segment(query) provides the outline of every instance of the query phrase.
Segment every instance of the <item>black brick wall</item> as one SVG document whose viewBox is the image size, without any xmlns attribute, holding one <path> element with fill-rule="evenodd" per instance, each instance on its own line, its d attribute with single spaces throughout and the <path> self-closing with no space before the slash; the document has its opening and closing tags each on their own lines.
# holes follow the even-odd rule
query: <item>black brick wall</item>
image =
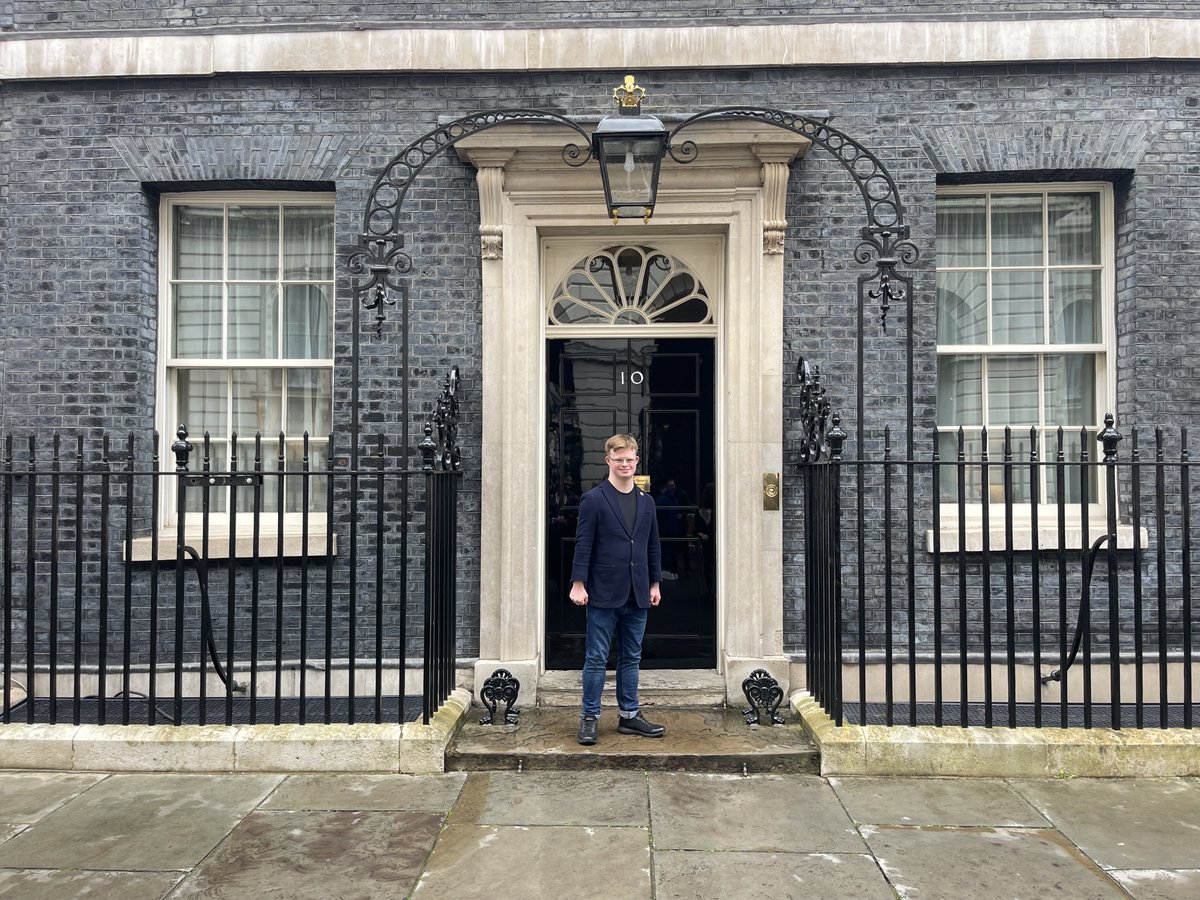
<svg viewBox="0 0 1200 900">
<path fill-rule="evenodd" d="M 340 255 L 353 249 L 369 184 L 394 154 L 445 116 L 501 106 L 531 106 L 584 115 L 600 113 L 623 72 L 521 76 L 236 77 L 5 85 L 0 93 L 0 233 L 3 281 L 0 434 L 85 433 L 91 446 L 102 427 L 146 441 L 154 426 L 158 189 L 205 184 L 335 184 Z M 938 178 L 1027 178 L 1078 171 L 1118 179 L 1118 420 L 1195 426 L 1200 418 L 1195 341 L 1200 314 L 1190 295 L 1200 273 L 1196 123 L 1200 110 L 1200 63 L 661 72 L 646 80 L 654 111 L 683 113 L 731 103 L 831 110 L 834 123 L 877 153 L 897 179 L 922 257 L 915 269 L 916 409 L 924 430 L 931 426 L 934 392 L 933 195 Z M 478 648 L 479 419 L 480 271 L 474 172 L 453 157 L 433 163 L 410 197 L 415 384 L 413 425 L 420 423 L 450 364 L 463 368 L 465 494 L 460 579 L 463 654 Z M 852 424 L 856 329 L 854 318 L 861 198 L 835 159 L 816 150 L 796 167 L 788 208 L 789 232 L 785 265 L 785 372 L 803 355 L 822 366 L 832 398 Z M 903 421 L 903 311 L 894 309 L 885 335 L 872 312 L 866 317 L 868 428 Z M 395 322 L 362 347 L 364 434 L 384 432 L 394 447 L 400 406 Z M 803 647 L 803 589 L 798 477 L 785 480 L 785 627 L 789 650 Z M 338 274 L 336 427 L 343 436 L 348 422 L 349 280 Z M 785 386 L 789 471 L 793 473 L 797 390 L 790 373 Z M 125 4 L 90 6 L 117 15 Z M 35 5 L 16 3 L 17 15 L 28 15 Z"/>
<path fill-rule="evenodd" d="M 158 3 L 122 0 L 90 0 L 86 4 L 69 0 L 12 0 L 0 4 L 0 27 L 24 33 L 105 30 L 156 30 L 200 27 L 263 26 L 277 27 L 351 25 L 360 27 L 430 25 L 488 25 L 496 27 L 547 24 L 569 25 L 593 22 L 632 26 L 649 22 L 678 25 L 695 23 L 777 21 L 782 17 L 805 19 L 928 17 L 1023 18 L 1050 15 L 1123 15 L 1196 14 L 1195 5 L 1188 0 L 1032 0 L 999 4 L 985 0 L 918 0 L 903 4 L 882 0 L 844 0 L 840 4 L 819 0 L 768 0 L 736 5 L 708 0 L 653 0 L 637 5 L 637 22 L 632 22 L 629 4 L 604 0 L 583 3 L 576 0 L 479 0 L 433 4 L 422 2 L 367 2 L 347 4 L 320 0 L 266 3 L 230 2 L 196 3 L 186 0 Z"/>
</svg>

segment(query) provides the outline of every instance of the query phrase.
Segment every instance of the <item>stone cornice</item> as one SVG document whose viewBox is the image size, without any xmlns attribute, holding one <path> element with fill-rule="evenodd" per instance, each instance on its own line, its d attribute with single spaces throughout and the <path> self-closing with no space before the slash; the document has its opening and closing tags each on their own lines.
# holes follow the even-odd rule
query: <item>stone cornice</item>
<svg viewBox="0 0 1200 900">
<path fill-rule="evenodd" d="M 0 81 L 133 77 L 203 76 L 257 73 L 360 73 L 577 71 L 619 68 L 644 72 L 664 68 L 742 68 L 820 66 L 941 65 L 1200 59 L 1200 18 L 1151 16 L 1105 17 L 1096 16 L 1013 20 L 865 21 L 743 25 L 619 27 L 443 28 L 271 31 L 72 37 L 11 38 L 0 42 Z"/>
</svg>

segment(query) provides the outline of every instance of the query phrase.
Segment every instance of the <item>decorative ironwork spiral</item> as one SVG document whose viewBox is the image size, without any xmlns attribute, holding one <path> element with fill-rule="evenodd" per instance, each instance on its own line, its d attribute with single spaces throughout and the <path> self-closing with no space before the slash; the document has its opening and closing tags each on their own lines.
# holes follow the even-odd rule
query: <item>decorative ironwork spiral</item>
<svg viewBox="0 0 1200 900">
<path fill-rule="evenodd" d="M 504 703 L 505 707 L 502 717 L 505 724 L 516 725 L 518 719 L 519 711 L 513 709 L 520 691 L 520 682 L 508 670 L 501 668 L 494 671 L 492 675 L 485 680 L 480 693 L 481 700 L 488 710 L 488 714 L 479 719 L 481 725 L 499 724 L 497 713 L 498 705 Z"/>
<path fill-rule="evenodd" d="M 742 711 L 747 724 L 769 725 L 784 724 L 784 719 L 776 713 L 783 699 L 783 691 L 777 680 L 764 669 L 756 669 L 743 681 L 742 688 L 750 707 Z"/>
<path fill-rule="evenodd" d="M 799 134 L 833 155 L 852 177 L 861 193 L 866 208 L 868 223 L 862 229 L 863 243 L 855 250 L 855 258 L 861 264 L 875 263 L 875 272 L 859 278 L 860 302 L 863 294 L 879 302 L 881 325 L 886 332 L 887 316 L 892 305 L 907 300 L 911 293 L 911 279 L 895 273 L 897 264 L 913 265 L 920 255 L 917 247 L 908 240 L 909 228 L 904 223 L 904 211 L 894 179 L 876 155 L 850 136 L 821 120 L 776 109 L 737 106 L 716 108 L 694 115 L 674 127 L 668 137 L 668 149 L 674 161 L 685 164 L 695 160 L 699 152 L 692 141 L 683 141 L 676 147 L 676 136 L 683 130 L 701 122 L 729 120 L 747 120 L 759 122 Z M 867 290 L 864 285 L 878 280 L 878 287 Z"/>
<path fill-rule="evenodd" d="M 802 430 L 800 453 L 801 461 L 807 463 L 817 463 L 830 452 L 826 437 L 826 431 L 831 405 L 826 395 L 826 390 L 820 379 L 820 368 L 813 366 L 804 358 L 799 358 L 797 365 L 797 380 L 800 385 L 800 419 Z"/>
<path fill-rule="evenodd" d="M 461 450 L 458 440 L 459 416 L 460 409 L 457 395 L 459 383 L 459 369 L 454 365 L 444 380 L 442 393 L 437 400 L 433 414 L 424 426 L 424 437 L 418 446 L 423 458 L 423 471 L 461 471 Z"/>
<path fill-rule="evenodd" d="M 369 193 L 360 240 L 361 248 L 349 255 L 348 268 L 352 276 L 369 276 L 364 280 L 356 278 L 353 290 L 357 301 L 367 309 L 376 310 L 376 331 L 380 332 L 385 318 L 384 307 L 396 303 L 396 293 L 404 294 L 408 286 L 399 278 L 412 270 L 412 260 L 403 252 L 404 240 L 400 232 L 400 212 L 412 184 L 430 162 L 466 137 L 503 125 L 516 123 L 554 125 L 567 128 L 580 135 L 581 143 L 568 143 L 562 150 L 563 161 L 570 166 L 582 166 L 591 159 L 590 137 L 582 127 L 565 116 L 545 111 L 525 109 L 510 109 L 475 113 L 440 126 L 415 140 L 393 158 L 376 180 Z"/>
</svg>

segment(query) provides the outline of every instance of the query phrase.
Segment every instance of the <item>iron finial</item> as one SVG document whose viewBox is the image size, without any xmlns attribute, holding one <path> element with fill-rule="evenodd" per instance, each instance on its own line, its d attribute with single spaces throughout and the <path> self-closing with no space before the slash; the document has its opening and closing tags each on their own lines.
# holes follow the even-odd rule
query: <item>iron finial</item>
<svg viewBox="0 0 1200 900">
<path fill-rule="evenodd" d="M 1097 435 L 1097 439 L 1103 446 L 1104 462 L 1114 462 L 1117 455 L 1117 445 L 1124 438 L 1114 427 L 1115 420 L 1112 413 L 1106 413 L 1104 419 L 1104 429 Z"/>
</svg>

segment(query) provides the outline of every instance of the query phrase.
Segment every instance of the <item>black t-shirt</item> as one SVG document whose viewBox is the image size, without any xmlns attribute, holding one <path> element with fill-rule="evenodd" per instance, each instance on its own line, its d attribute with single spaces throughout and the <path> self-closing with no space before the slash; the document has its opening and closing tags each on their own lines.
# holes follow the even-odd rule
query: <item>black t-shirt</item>
<svg viewBox="0 0 1200 900">
<path fill-rule="evenodd" d="M 636 517 L 636 486 L 629 491 L 623 494 L 619 489 L 617 491 L 623 520 L 627 531 L 631 534 L 633 533 Z"/>
</svg>

